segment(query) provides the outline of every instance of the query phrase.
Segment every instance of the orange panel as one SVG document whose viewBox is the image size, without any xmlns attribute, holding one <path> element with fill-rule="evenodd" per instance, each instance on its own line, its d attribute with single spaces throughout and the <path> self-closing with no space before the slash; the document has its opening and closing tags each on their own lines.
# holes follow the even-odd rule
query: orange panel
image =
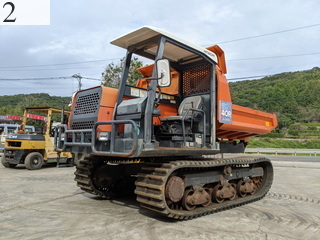
<svg viewBox="0 0 320 240">
<path fill-rule="evenodd" d="M 160 119 L 160 118 L 170 116 L 176 116 L 177 112 L 178 106 L 170 104 L 166 104 L 162 103 L 158 106 L 158 109 L 160 109 L 160 117 L 154 117 L 153 120 L 153 124 L 157 125 L 161 124 Z M 179 80 L 179 76 L 178 72 L 174 71 L 171 71 L 171 85 L 168 87 L 162 87 L 160 92 L 173 95 L 178 95 Z M 153 76 L 152 75 L 154 64 L 137 69 L 145 78 L 141 79 L 139 79 L 136 86 L 142 88 L 147 88 L 148 83 L 145 79 Z"/>
<path fill-rule="evenodd" d="M 220 123 L 217 124 L 217 137 L 222 138 L 239 139 L 243 139 L 249 137 L 268 133 L 274 129 L 278 125 L 276 115 L 248 108 L 232 104 L 232 124 Z"/>
<path fill-rule="evenodd" d="M 117 89 L 101 86 L 102 90 L 102 96 L 98 118 L 98 121 L 108 121 L 113 119 L 113 114 L 118 92 L 118 89 Z M 153 119 L 153 123 L 156 124 L 160 124 L 160 118 L 168 116 L 173 116 L 177 115 L 177 112 L 178 106 L 170 104 L 165 104 L 161 103 L 158 108 L 159 109 L 161 114 L 160 117 L 154 117 Z M 107 126 L 103 126 L 98 129 L 100 130 L 107 131 L 111 131 L 111 127 L 112 126 L 108 125 Z M 123 98 L 128 100 L 128 97 Z"/>
<path fill-rule="evenodd" d="M 160 118 L 170 116 L 176 116 L 178 111 L 178 106 L 170 104 L 167 104 L 161 103 L 158 108 L 159 110 L 160 108 L 160 117 L 154 117 L 153 120 L 153 124 L 159 125 L 161 124 L 160 119 Z"/>
<path fill-rule="evenodd" d="M 227 102 L 231 102 L 231 97 L 230 92 L 229 85 L 225 76 L 219 68 L 216 68 L 217 86 L 217 102 L 219 102 L 219 100 L 222 100 Z"/>
<path fill-rule="evenodd" d="M 160 92 L 173 95 L 178 95 L 179 80 L 179 76 L 178 72 L 174 71 L 173 72 L 171 68 L 171 85 L 167 87 L 162 87 Z M 145 78 L 141 79 L 139 79 L 136 85 L 138 87 L 147 89 L 148 82 L 147 84 L 146 78 L 148 78 L 152 77 L 152 75 L 154 64 L 153 64 L 137 69 L 137 71 L 141 73 Z"/>
<path fill-rule="evenodd" d="M 218 59 L 218 65 L 221 70 L 225 75 L 227 72 L 225 57 L 224 52 L 218 45 L 213 45 L 215 46 L 208 47 L 207 49 L 212 52 L 216 54 Z"/>
<path fill-rule="evenodd" d="M 100 103 L 101 106 L 110 107 L 114 107 L 116 102 L 118 93 L 118 89 L 102 86 L 101 85 L 102 91 L 102 95 Z"/>
</svg>

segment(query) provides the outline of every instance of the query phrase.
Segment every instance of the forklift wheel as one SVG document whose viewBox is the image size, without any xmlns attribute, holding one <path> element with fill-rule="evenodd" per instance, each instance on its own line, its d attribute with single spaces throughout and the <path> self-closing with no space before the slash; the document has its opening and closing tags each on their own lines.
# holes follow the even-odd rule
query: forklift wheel
<svg viewBox="0 0 320 240">
<path fill-rule="evenodd" d="M 33 170 L 40 169 L 42 167 L 43 163 L 43 155 L 38 152 L 32 152 L 28 154 L 25 159 L 25 167 L 29 170 Z"/>
<path fill-rule="evenodd" d="M 1 162 L 4 167 L 9 168 L 14 168 L 18 165 L 17 164 L 13 164 L 9 163 L 5 160 L 5 156 L 3 155 L 1 158 Z"/>
</svg>

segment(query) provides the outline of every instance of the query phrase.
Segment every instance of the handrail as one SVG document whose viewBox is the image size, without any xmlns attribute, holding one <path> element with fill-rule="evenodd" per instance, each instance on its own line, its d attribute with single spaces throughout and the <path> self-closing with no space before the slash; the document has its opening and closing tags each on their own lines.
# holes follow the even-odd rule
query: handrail
<svg viewBox="0 0 320 240">
<path fill-rule="evenodd" d="M 189 108 L 191 109 L 187 109 L 187 110 L 184 114 L 181 120 L 182 124 L 183 138 L 184 146 L 186 146 L 185 125 L 185 119 L 187 116 L 189 112 L 189 111 L 193 111 L 202 113 L 203 115 L 203 136 L 204 134 L 203 144 L 201 145 L 205 146 L 206 140 L 206 123 L 205 118 L 206 120 L 205 112 L 203 110 L 199 109 Z"/>
<path fill-rule="evenodd" d="M 60 124 L 54 128 L 54 147 L 55 151 L 59 152 L 63 152 L 66 148 L 66 146 L 64 143 L 62 146 L 62 135 L 67 129 L 67 125 L 65 124 Z"/>
<path fill-rule="evenodd" d="M 127 157 L 132 156 L 136 151 L 138 144 L 138 134 L 137 136 L 138 129 L 137 124 L 132 120 L 114 120 L 110 121 L 106 121 L 96 122 L 92 129 L 67 130 L 67 125 L 65 124 L 57 125 L 54 136 L 54 147 L 56 151 L 60 152 L 65 151 L 67 146 L 90 147 L 93 153 L 97 155 Z M 133 143 L 131 151 L 128 153 L 120 152 L 116 152 L 115 150 L 116 130 L 116 126 L 120 124 L 130 124 L 133 126 L 132 135 Z M 110 142 L 110 151 L 98 151 L 96 148 L 97 127 L 101 125 L 112 125 L 112 128 Z M 85 134 L 90 132 L 91 136 L 90 142 L 85 140 Z M 80 141 L 76 141 L 76 134 L 80 134 Z M 71 141 L 68 141 L 68 136 L 66 135 L 71 135 Z M 62 139 L 62 135 L 65 134 L 63 141 Z"/>
<path fill-rule="evenodd" d="M 67 130 L 67 126 L 66 124 L 62 124 L 55 127 L 54 142 L 54 147 L 56 151 L 60 152 L 65 151 L 66 147 L 69 146 L 91 147 L 91 141 L 86 143 L 84 137 L 85 133 L 92 133 L 92 129 L 87 129 L 71 130 Z M 80 133 L 80 141 L 76 141 L 76 133 Z M 68 141 L 68 134 L 71 134 L 71 142 Z M 65 136 L 63 140 L 62 141 L 62 137 L 63 133 Z"/>
<path fill-rule="evenodd" d="M 114 120 L 110 121 L 106 121 L 96 122 L 93 128 L 92 133 L 92 140 L 91 145 L 92 151 L 94 154 L 101 155 L 106 155 L 111 156 L 111 155 L 115 156 L 124 157 L 128 157 L 134 155 L 136 151 L 138 144 L 138 140 L 137 136 L 138 128 L 136 123 L 132 120 Z M 131 124 L 133 127 L 132 133 L 133 137 L 133 144 L 130 152 L 128 153 L 120 152 L 116 152 L 115 149 L 115 143 L 116 135 L 115 126 L 119 124 Z M 112 128 L 110 142 L 110 151 L 99 151 L 95 148 L 95 144 L 94 139 L 96 138 L 97 128 L 100 125 L 112 125 Z"/>
</svg>

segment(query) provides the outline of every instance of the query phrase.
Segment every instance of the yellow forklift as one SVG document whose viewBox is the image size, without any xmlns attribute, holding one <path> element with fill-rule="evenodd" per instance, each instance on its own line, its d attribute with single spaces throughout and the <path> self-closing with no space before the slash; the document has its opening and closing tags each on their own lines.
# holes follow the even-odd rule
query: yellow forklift
<svg viewBox="0 0 320 240">
<path fill-rule="evenodd" d="M 58 167 L 60 162 L 65 163 L 73 164 L 73 157 L 71 153 L 65 152 L 57 153 L 54 149 L 53 141 L 54 137 L 54 128 L 52 118 L 53 114 L 61 114 L 61 123 L 66 123 L 70 112 L 65 110 L 47 106 L 45 107 L 29 107 L 25 108 L 23 119 L 19 132 L 11 135 L 6 138 L 4 150 L 4 156 L 1 160 L 3 166 L 9 168 L 13 168 L 20 164 L 25 164 L 26 169 L 33 170 L 39 169 L 46 163 L 57 162 Z M 27 132 L 25 126 L 28 118 L 45 121 L 45 125 L 42 127 L 36 127 L 34 132 Z M 34 113 L 39 113 L 47 116 L 34 115 Z"/>
</svg>

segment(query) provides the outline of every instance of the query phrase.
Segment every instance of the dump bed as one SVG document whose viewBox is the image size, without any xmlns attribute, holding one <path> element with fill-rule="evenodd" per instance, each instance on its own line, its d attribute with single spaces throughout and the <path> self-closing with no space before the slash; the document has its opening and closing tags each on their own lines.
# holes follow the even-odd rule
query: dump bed
<svg viewBox="0 0 320 240">
<path fill-rule="evenodd" d="M 218 119 L 217 130 L 217 138 L 234 139 L 240 139 L 242 140 L 249 137 L 266 134 L 273 130 L 277 125 L 277 119 L 275 114 L 268 113 L 248 108 L 233 104 L 232 105 L 232 119 L 231 123 L 220 123 Z"/>
<path fill-rule="evenodd" d="M 217 122 L 216 126 L 217 132 L 217 138 L 246 140 L 247 138 L 259 135 L 267 134 L 277 127 L 278 124 L 276 116 L 274 113 L 269 113 L 252 109 L 250 108 L 240 106 L 232 103 L 231 90 L 230 92 L 229 84 L 225 75 L 226 71 L 225 64 L 224 66 L 216 68 L 217 84 L 217 105 L 218 103 L 217 112 Z M 224 58 L 223 52 L 220 48 L 221 57 L 217 51 L 218 57 Z M 220 61 L 223 63 L 225 61 Z"/>
</svg>

